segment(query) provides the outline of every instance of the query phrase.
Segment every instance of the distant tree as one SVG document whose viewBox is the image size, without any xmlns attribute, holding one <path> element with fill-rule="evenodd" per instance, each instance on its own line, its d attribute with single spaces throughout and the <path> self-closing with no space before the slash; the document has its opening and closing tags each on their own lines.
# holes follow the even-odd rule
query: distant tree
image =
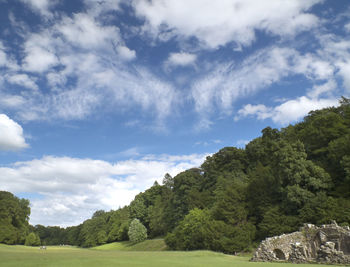
<svg viewBox="0 0 350 267">
<path fill-rule="evenodd" d="M 36 233 L 32 232 L 26 237 L 25 244 L 27 246 L 40 246 L 41 242 L 40 243 L 40 238 Z"/>
<path fill-rule="evenodd" d="M 135 242 L 139 242 L 143 241 L 147 239 L 147 230 L 145 226 L 137 219 L 133 219 L 130 225 L 128 233 L 129 239 L 130 241 Z"/>
<path fill-rule="evenodd" d="M 174 180 L 172 176 L 168 173 L 166 173 L 163 179 L 163 181 L 162 181 L 164 186 L 170 189 L 172 189 L 174 185 Z"/>
<path fill-rule="evenodd" d="M 130 204 L 129 208 L 130 210 L 130 214 L 131 218 L 135 218 L 138 219 L 144 223 L 145 223 L 147 214 L 146 212 L 147 212 L 146 206 L 144 202 L 145 202 L 144 197 L 142 193 L 139 193 L 135 198 Z"/>
<path fill-rule="evenodd" d="M 105 244 L 107 242 L 108 238 L 106 232 L 107 231 L 101 230 L 97 233 L 97 244 Z"/>
<path fill-rule="evenodd" d="M 92 218 L 101 217 L 99 216 L 103 216 L 107 213 L 103 210 L 98 210 L 95 212 L 94 213 L 92 217 Z"/>
</svg>

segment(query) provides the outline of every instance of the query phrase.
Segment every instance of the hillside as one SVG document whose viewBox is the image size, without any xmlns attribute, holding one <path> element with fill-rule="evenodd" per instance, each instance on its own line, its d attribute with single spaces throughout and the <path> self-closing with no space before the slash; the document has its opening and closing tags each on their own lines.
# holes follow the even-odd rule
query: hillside
<svg viewBox="0 0 350 267">
<path fill-rule="evenodd" d="M 294 231 L 305 222 L 321 224 L 334 220 L 347 226 L 350 222 L 350 99 L 342 98 L 339 106 L 310 112 L 308 116 L 301 122 L 279 130 L 268 127 L 262 130 L 262 136 L 251 141 L 244 149 L 232 147 L 226 147 L 206 159 L 201 166 L 183 172 L 173 177 L 166 173 L 162 186 L 155 182 L 152 187 L 137 195 L 130 205 L 115 211 L 96 211 L 92 218 L 77 226 L 67 228 L 36 226 L 30 229 L 38 234 L 44 244 L 67 244 L 90 247 L 113 242 L 128 240 L 128 229 L 130 221 L 137 217 L 147 229 L 149 237 L 166 236 L 165 240 L 169 248 L 176 250 L 189 250 L 206 249 L 228 253 L 248 251 L 260 240 L 266 237 Z"/>
<path fill-rule="evenodd" d="M 129 251 L 163 251 L 167 250 L 167 247 L 164 241 L 164 239 L 153 239 L 151 240 L 146 240 L 138 243 L 134 243 L 129 241 L 115 242 L 102 245 L 93 248 L 91 249 L 102 250 L 108 250 Z"/>
</svg>

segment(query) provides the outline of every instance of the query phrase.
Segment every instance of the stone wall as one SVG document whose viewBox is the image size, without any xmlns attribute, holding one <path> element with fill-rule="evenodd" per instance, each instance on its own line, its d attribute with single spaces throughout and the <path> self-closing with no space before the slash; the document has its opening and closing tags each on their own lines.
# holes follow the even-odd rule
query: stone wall
<svg viewBox="0 0 350 267">
<path fill-rule="evenodd" d="M 310 262 L 335 263 L 346 264 L 350 264 L 350 231 L 349 227 L 341 227 L 334 222 L 328 225 L 323 225 L 320 227 L 310 224 L 306 224 L 297 232 L 268 238 L 261 242 L 254 255 L 251 261 L 290 261 L 295 263 Z"/>
</svg>

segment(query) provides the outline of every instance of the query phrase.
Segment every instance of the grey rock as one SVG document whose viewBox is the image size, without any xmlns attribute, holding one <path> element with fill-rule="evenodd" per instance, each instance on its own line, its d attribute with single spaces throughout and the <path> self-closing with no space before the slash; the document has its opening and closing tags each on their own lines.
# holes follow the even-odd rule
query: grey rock
<svg viewBox="0 0 350 267">
<path fill-rule="evenodd" d="M 331 224 L 318 227 L 311 224 L 306 224 L 296 232 L 268 238 L 262 241 L 260 245 L 255 252 L 252 261 L 289 261 L 295 263 L 315 262 L 333 264 L 350 264 L 350 228 L 338 226 L 334 220 Z"/>
</svg>

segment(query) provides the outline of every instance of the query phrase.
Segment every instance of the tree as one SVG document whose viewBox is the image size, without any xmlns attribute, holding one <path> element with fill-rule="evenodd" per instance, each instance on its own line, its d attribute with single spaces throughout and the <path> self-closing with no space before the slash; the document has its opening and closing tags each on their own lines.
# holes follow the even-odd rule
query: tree
<svg viewBox="0 0 350 267">
<path fill-rule="evenodd" d="M 128 233 L 129 239 L 129 240 L 136 243 L 139 242 L 143 241 L 147 239 L 147 230 L 145 226 L 137 219 L 133 219 L 130 225 Z"/>
<path fill-rule="evenodd" d="M 307 155 L 304 149 L 303 143 L 299 141 L 298 142 L 290 143 L 286 141 L 280 141 L 278 144 L 278 150 L 273 153 L 272 164 L 274 176 L 276 177 L 281 189 L 283 201 L 288 212 L 294 213 L 294 214 L 314 197 L 316 193 L 325 190 L 331 186 L 331 180 L 329 174 L 323 169 L 310 160 L 307 160 Z"/>
<path fill-rule="evenodd" d="M 173 232 L 167 235 L 165 241 L 170 248 L 178 250 L 210 249 L 214 239 L 220 236 L 215 233 L 217 232 L 212 229 L 213 221 L 208 210 L 202 210 L 195 208 L 188 213 L 185 217 L 174 230 Z"/>
<path fill-rule="evenodd" d="M 27 234 L 28 228 L 29 222 L 28 224 L 29 216 L 30 212 L 29 201 L 25 199 L 20 199 L 14 196 L 12 193 L 4 191 L 0 191 L 0 243 L 13 244 L 23 244 L 25 240 Z"/>
<path fill-rule="evenodd" d="M 32 232 L 26 237 L 25 244 L 27 246 L 39 246 L 41 244 L 40 239 L 40 238 L 36 233 Z"/>
<path fill-rule="evenodd" d="M 144 223 L 145 223 L 147 214 L 146 213 L 147 210 L 146 207 L 143 194 L 141 193 L 140 192 L 130 204 L 129 208 L 130 210 L 130 214 L 131 218 L 135 218 L 138 219 Z"/>
<path fill-rule="evenodd" d="M 174 185 L 174 180 L 172 176 L 170 174 L 166 173 L 163 179 L 163 181 L 162 181 L 164 186 L 170 189 L 172 189 Z"/>
</svg>

